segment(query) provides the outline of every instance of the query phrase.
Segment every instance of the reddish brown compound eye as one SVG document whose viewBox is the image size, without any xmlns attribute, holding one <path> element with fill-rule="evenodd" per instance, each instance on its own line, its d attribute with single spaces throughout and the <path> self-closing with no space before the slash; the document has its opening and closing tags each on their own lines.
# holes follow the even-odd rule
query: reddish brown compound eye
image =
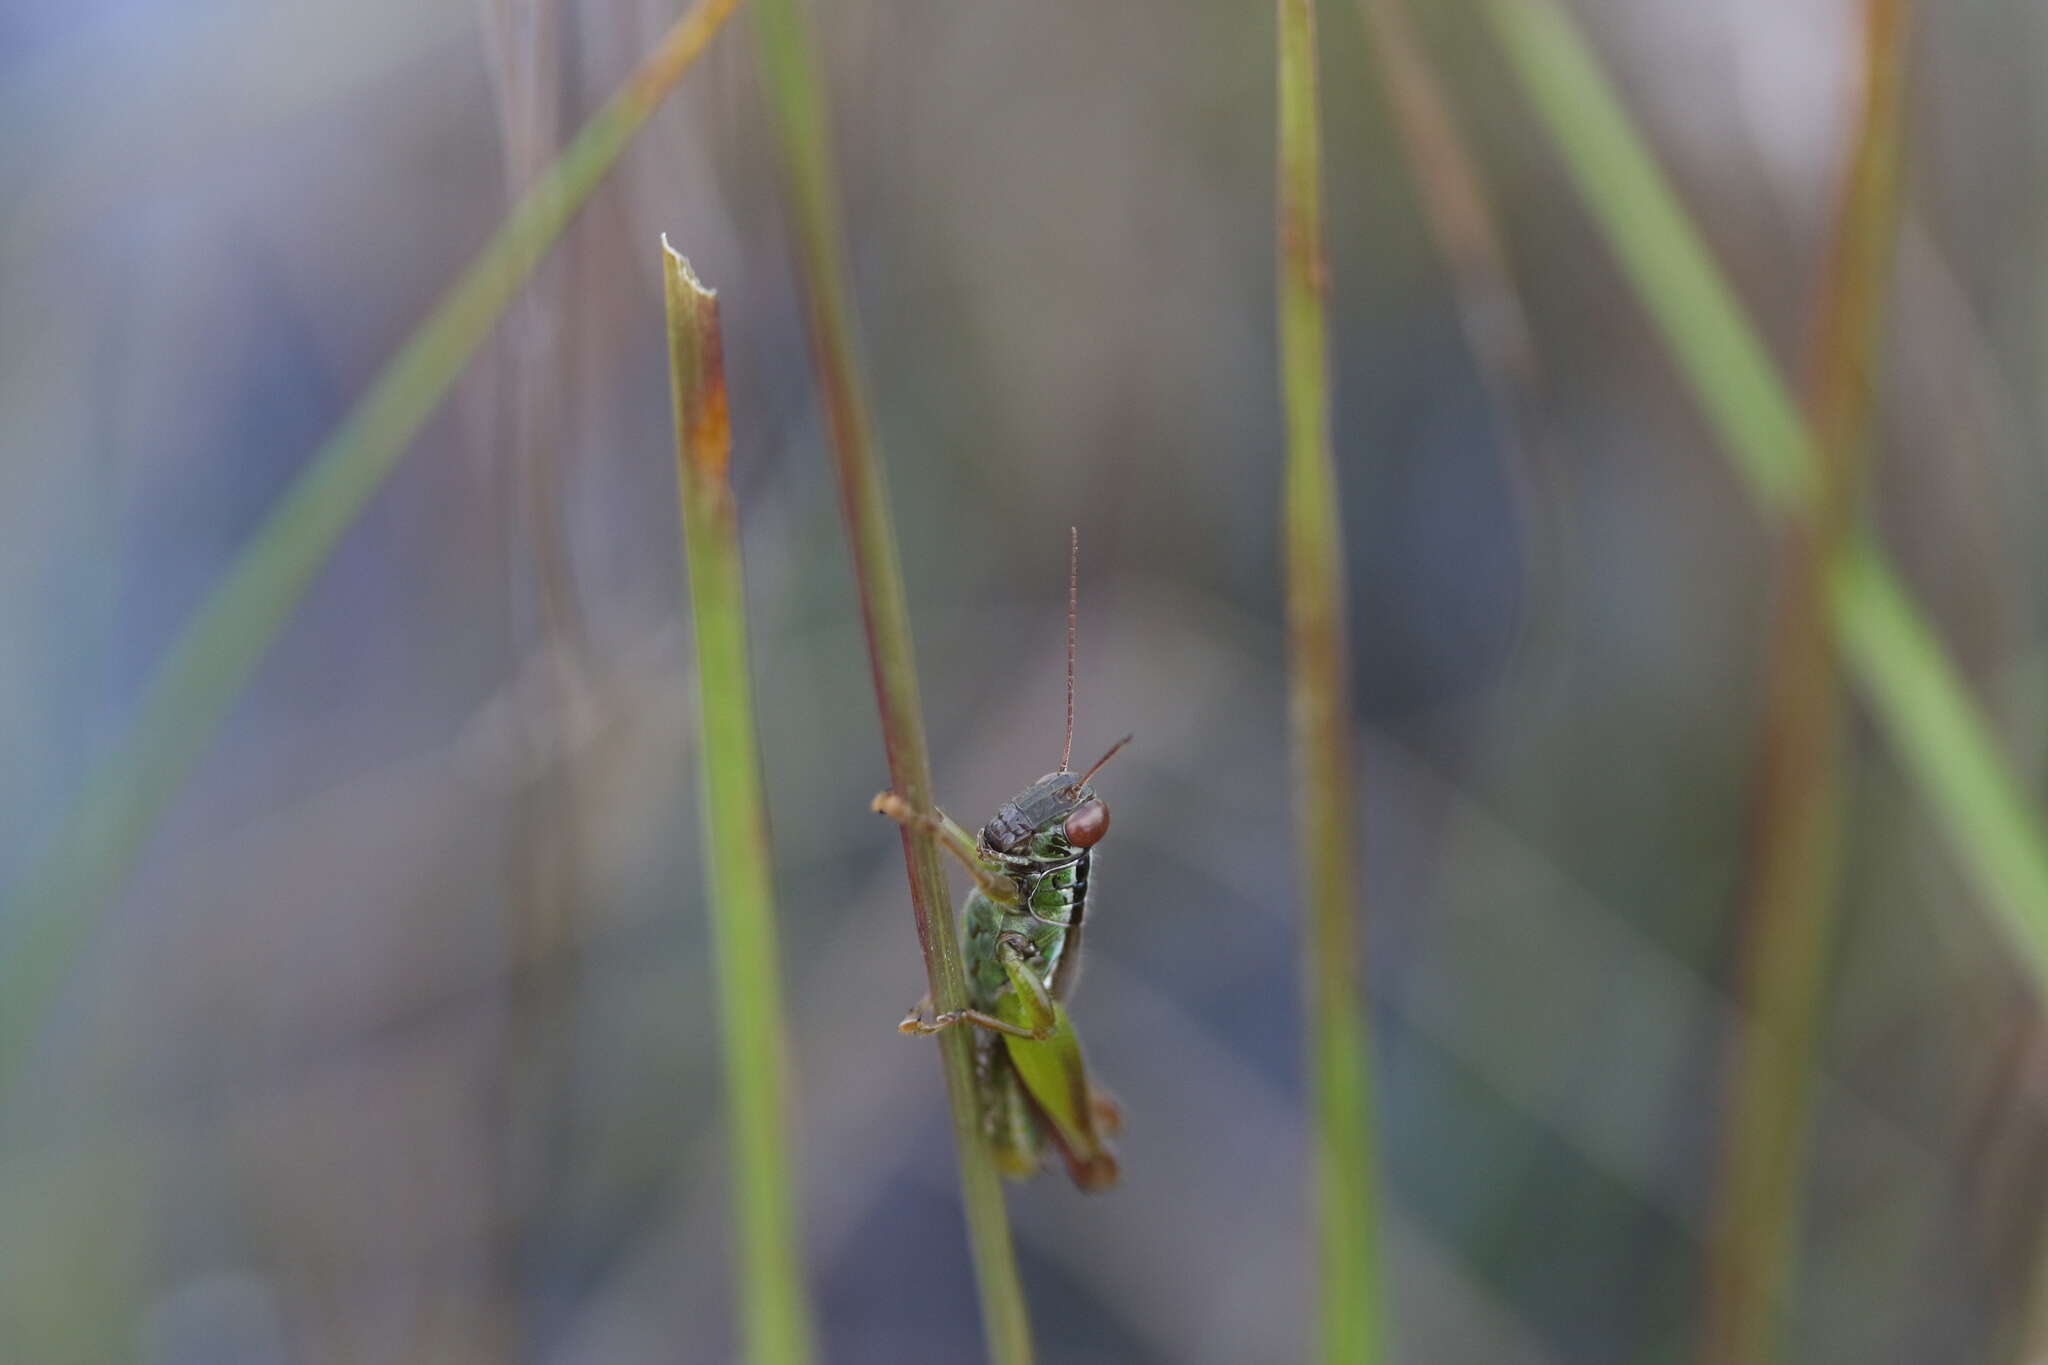
<svg viewBox="0 0 2048 1365">
<path fill-rule="evenodd" d="M 1067 817 L 1064 828 L 1067 841 L 1075 847 L 1085 848 L 1091 847 L 1105 837 L 1109 827 L 1110 817 L 1106 804 L 1098 799 L 1090 799 L 1079 806 Z"/>
</svg>

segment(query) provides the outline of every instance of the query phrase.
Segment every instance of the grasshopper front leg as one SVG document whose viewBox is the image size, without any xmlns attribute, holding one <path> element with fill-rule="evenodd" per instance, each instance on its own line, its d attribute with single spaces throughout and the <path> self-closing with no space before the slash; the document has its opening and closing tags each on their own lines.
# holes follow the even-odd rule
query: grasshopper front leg
<svg viewBox="0 0 2048 1365">
<path fill-rule="evenodd" d="M 922 826 L 961 862 L 984 895 L 1001 904 L 1014 904 L 1019 898 L 1019 891 L 1014 880 L 1007 875 L 993 870 L 983 861 L 974 837 L 942 811 L 920 812 L 894 791 L 883 791 L 872 800 L 871 809 L 905 826 Z"/>
</svg>

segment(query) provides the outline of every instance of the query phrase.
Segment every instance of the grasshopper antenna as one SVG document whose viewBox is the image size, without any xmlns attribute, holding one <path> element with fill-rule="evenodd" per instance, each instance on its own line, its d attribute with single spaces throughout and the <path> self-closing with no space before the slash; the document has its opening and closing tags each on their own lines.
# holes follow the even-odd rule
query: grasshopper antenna
<svg viewBox="0 0 2048 1365">
<path fill-rule="evenodd" d="M 1060 772 L 1070 771 L 1071 746 L 1073 737 L 1078 573 L 1078 527 L 1070 527 L 1070 562 L 1069 607 L 1067 621 L 1066 728 Z"/>
<path fill-rule="evenodd" d="M 1123 748 L 1134 738 L 1134 734 L 1128 734 L 1119 740 L 1106 752 L 1072 785 L 1074 789 L 1085 787 L 1090 779 L 1098 772 Z"/>
</svg>

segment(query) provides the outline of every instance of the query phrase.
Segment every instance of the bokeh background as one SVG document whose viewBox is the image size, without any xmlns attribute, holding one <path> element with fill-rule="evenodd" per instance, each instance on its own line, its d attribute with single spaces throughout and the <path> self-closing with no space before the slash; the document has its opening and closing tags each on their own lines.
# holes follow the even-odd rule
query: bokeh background
<svg viewBox="0 0 2048 1365">
<path fill-rule="evenodd" d="M 734 1359 L 720 1115 L 657 251 L 664 230 L 722 296 L 798 1082 L 806 1247 L 832 1362 L 972 1361 L 979 1338 L 935 1053 L 891 1028 L 922 984 L 896 839 L 866 806 L 886 777 L 781 213 L 774 153 L 743 18 L 686 77 L 314 585 L 46 1010 L 0 1117 L 0 1359 L 9 1362 L 708 1362 Z M 979 4 L 820 5 L 861 323 L 910 586 L 941 799 L 974 823 L 1058 758 L 1067 526 L 1082 540 L 1078 754 L 1138 732 L 1101 785 L 1114 810 L 1078 1011 L 1095 1065 L 1129 1110 L 1122 1187 L 1091 1199 L 1047 1178 L 1011 1200 L 1045 1360 L 1248 1364 L 1301 1358 L 1309 1293 L 1277 552 L 1270 6 L 1201 0 Z M 1476 366 L 1353 7 L 1321 14 L 1335 386 L 1366 814 L 1364 884 L 1398 1361 L 1438 1365 L 1682 1360 L 1696 1327 L 1775 554 L 1471 9 L 1420 5 L 1423 35 L 1494 189 L 1537 363 L 1514 423 Z M 0 17 L 0 886 L 19 875 L 128 722 L 151 670 L 282 489 L 551 153 L 674 16 L 653 0 L 369 0 L 349 5 L 30 0 Z M 2036 1004 L 1881 742 L 1859 727 L 1789 1359 L 1870 1364 L 2031 1359 L 2048 1058 Z M 2026 775 L 2042 772 L 2048 423 L 2048 13 L 2031 0 L 1921 5 L 1908 82 L 1907 185 L 1874 446 L 1873 509 Z M 1579 0 L 1575 7 L 1781 359 L 1798 368 L 1856 97 L 1857 16 L 1850 0 Z"/>
</svg>

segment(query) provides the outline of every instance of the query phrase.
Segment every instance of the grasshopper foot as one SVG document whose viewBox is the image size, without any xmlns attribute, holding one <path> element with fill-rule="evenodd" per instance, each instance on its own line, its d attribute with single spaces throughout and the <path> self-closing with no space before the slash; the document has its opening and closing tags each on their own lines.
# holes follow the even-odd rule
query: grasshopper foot
<svg viewBox="0 0 2048 1365">
<path fill-rule="evenodd" d="M 908 1035 L 928 1035 L 940 1032 L 960 1022 L 965 1015 L 961 1012 L 947 1012 L 939 1014 L 927 1021 L 914 1011 L 898 1024 L 898 1032 Z"/>
<path fill-rule="evenodd" d="M 876 813 L 882 814 L 901 824 L 930 824 L 929 818 L 921 818 L 905 799 L 893 791 L 886 790 L 877 794 L 872 800 L 870 809 Z"/>
<path fill-rule="evenodd" d="M 939 1032 L 959 1022 L 962 1015 L 958 1012 L 943 1012 L 928 1018 L 932 1010 L 931 998 L 928 994 L 912 1006 L 897 1026 L 899 1032 L 906 1035 L 920 1036 Z"/>
</svg>

